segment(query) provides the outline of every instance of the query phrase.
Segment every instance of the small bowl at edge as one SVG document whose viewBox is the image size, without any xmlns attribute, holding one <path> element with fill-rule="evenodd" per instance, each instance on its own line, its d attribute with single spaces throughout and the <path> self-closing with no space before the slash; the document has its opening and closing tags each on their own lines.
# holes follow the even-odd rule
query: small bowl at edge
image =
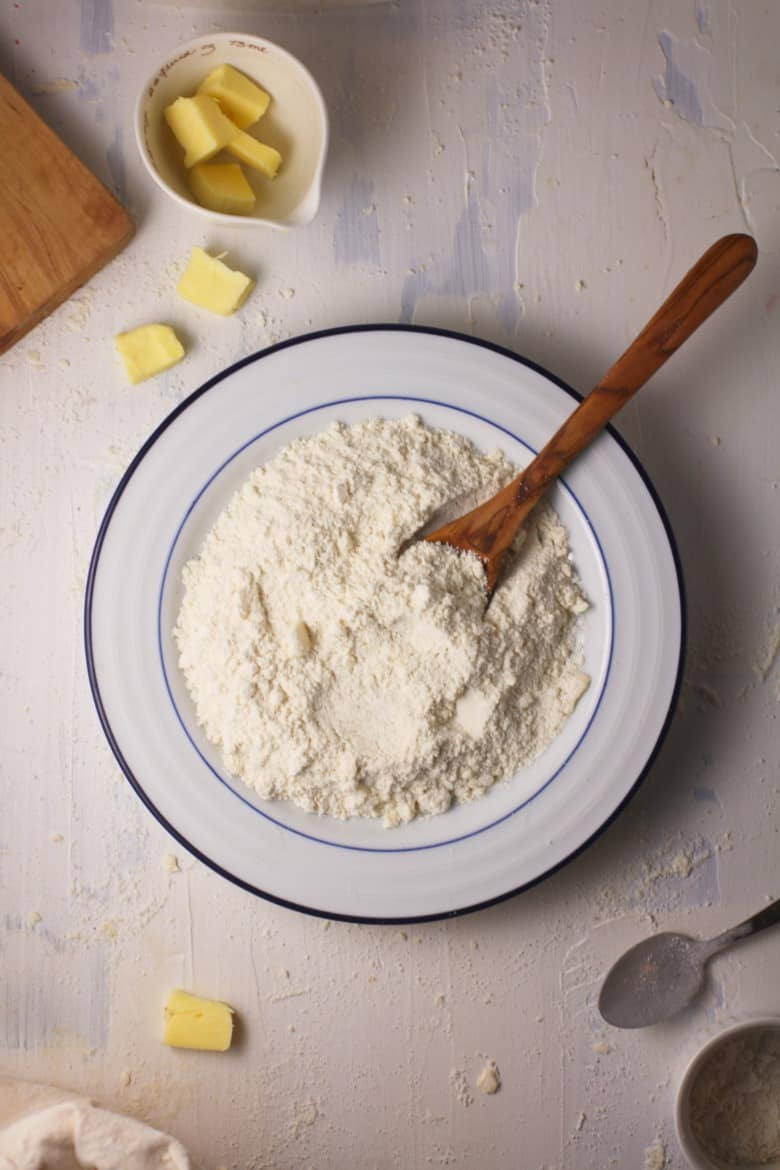
<svg viewBox="0 0 780 1170">
<path fill-rule="evenodd" d="M 693 1131 L 690 1121 L 690 1098 L 692 1088 L 708 1057 L 722 1045 L 740 1034 L 760 1029 L 774 1029 L 780 1032 L 780 1016 L 756 1016 L 731 1025 L 710 1038 L 699 1048 L 688 1062 L 678 1087 L 675 1106 L 675 1125 L 679 1143 L 691 1166 L 698 1170 L 735 1170 L 736 1163 L 727 1163 L 708 1153 L 699 1142 Z M 765 1163 L 739 1163 L 739 1170 L 780 1170 L 780 1158 Z"/>
<path fill-rule="evenodd" d="M 328 117 L 321 91 L 306 67 L 286 50 L 259 37 L 223 32 L 190 41 L 169 54 L 144 85 L 135 107 L 135 136 L 143 162 L 157 185 L 175 202 L 222 226 L 253 226 L 261 224 L 282 230 L 310 223 L 319 208 L 322 176 L 328 144 Z M 209 210 L 196 202 L 189 188 L 181 150 L 164 119 L 164 108 L 180 96 L 192 96 L 205 76 L 220 64 L 231 64 L 270 92 L 272 105 L 257 125 L 259 138 L 281 151 L 283 161 L 278 175 L 273 181 L 244 168 L 258 199 L 251 215 L 232 215 Z"/>
</svg>

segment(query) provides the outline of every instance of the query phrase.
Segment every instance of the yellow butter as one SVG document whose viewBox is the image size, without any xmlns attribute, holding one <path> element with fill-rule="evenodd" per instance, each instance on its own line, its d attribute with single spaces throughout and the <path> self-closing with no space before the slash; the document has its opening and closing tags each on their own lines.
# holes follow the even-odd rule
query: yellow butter
<svg viewBox="0 0 780 1170">
<path fill-rule="evenodd" d="M 165 109 L 165 118 L 178 141 L 185 151 L 184 164 L 189 168 L 210 158 L 229 143 L 236 133 L 236 127 L 226 116 L 214 98 L 204 94 L 199 94 L 193 97 L 180 97 Z"/>
<path fill-rule="evenodd" d="M 217 99 L 225 113 L 240 129 L 244 129 L 259 119 L 266 111 L 270 102 L 270 95 L 244 74 L 228 64 L 224 64 L 211 71 L 198 88 L 198 93 L 207 95 Z"/>
<path fill-rule="evenodd" d="M 226 146 L 228 152 L 241 161 L 258 170 L 269 178 L 274 178 L 282 161 L 280 153 L 274 148 L 264 144 L 242 130 L 237 130 Z"/>
<path fill-rule="evenodd" d="M 173 1047 L 214 1051 L 227 1051 L 231 1045 L 233 1028 L 233 1009 L 226 1003 L 202 998 L 178 989 L 171 992 L 165 1007 L 166 1020 L 164 1042 Z"/>
<path fill-rule="evenodd" d="M 255 195 L 240 166 L 236 163 L 219 164 L 202 163 L 194 166 L 190 172 L 190 186 L 197 201 L 203 206 L 218 212 L 238 215 L 250 213 L 254 207 Z"/>
<path fill-rule="evenodd" d="M 179 295 L 194 304 L 221 315 L 230 315 L 243 303 L 254 285 L 254 281 L 242 272 L 231 269 L 219 259 L 211 256 L 199 247 L 193 247 L 190 260 L 177 286 Z"/>
<path fill-rule="evenodd" d="M 130 382 L 136 384 L 175 365 L 184 355 L 184 348 L 171 327 L 167 325 L 151 324 L 118 334 L 115 338 L 115 346 L 123 361 Z"/>
</svg>

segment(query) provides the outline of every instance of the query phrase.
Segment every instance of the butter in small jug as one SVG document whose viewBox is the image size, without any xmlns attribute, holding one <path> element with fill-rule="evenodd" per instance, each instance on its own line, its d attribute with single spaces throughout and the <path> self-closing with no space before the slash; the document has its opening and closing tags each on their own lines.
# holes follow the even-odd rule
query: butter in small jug
<svg viewBox="0 0 780 1170">
<path fill-rule="evenodd" d="M 239 164 L 235 163 L 200 163 L 191 168 L 189 176 L 191 189 L 198 203 L 211 210 L 227 214 L 240 215 L 250 214 L 255 204 L 255 195 Z"/>
<path fill-rule="evenodd" d="M 227 151 L 242 162 L 259 171 L 269 178 L 274 178 L 278 172 L 282 159 L 278 150 L 261 142 L 242 130 L 238 130 L 226 147 Z"/>
<path fill-rule="evenodd" d="M 266 111 L 270 102 L 270 95 L 244 74 L 229 64 L 223 64 L 212 70 L 198 87 L 198 93 L 207 95 L 216 99 L 225 113 L 237 127 L 243 130 L 259 119 Z"/>
<path fill-rule="evenodd" d="M 226 146 L 237 133 L 237 128 L 224 113 L 215 99 L 205 94 L 198 94 L 193 97 L 179 97 L 165 109 L 165 118 L 176 139 L 185 151 L 184 163 L 187 168 L 208 160 Z"/>
</svg>

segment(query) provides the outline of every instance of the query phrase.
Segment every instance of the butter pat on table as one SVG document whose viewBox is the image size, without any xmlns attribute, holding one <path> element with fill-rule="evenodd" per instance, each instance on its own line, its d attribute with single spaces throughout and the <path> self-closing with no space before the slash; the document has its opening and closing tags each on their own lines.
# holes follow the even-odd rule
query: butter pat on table
<svg viewBox="0 0 780 1170">
<path fill-rule="evenodd" d="M 225 1003 L 196 996 L 183 990 L 178 989 L 171 992 L 165 1007 L 166 1021 L 164 1039 L 166 1044 L 173 1047 L 213 1051 L 226 1051 L 231 1047 L 233 1028 L 233 1009 Z"/>
<path fill-rule="evenodd" d="M 239 131 L 236 126 L 224 113 L 215 99 L 205 94 L 197 94 L 193 97 L 179 97 L 164 110 L 167 123 L 185 152 L 184 164 L 188 168 L 209 159 L 226 146 Z"/>
<path fill-rule="evenodd" d="M 197 202 L 208 209 L 227 214 L 240 215 L 250 213 L 254 207 L 255 195 L 238 163 L 199 163 L 190 170 L 190 185 Z"/>
<path fill-rule="evenodd" d="M 184 349 L 171 326 L 159 324 L 150 324 L 116 335 L 115 340 L 116 349 L 122 358 L 130 383 L 135 384 L 172 367 L 184 356 Z"/>
<path fill-rule="evenodd" d="M 211 256 L 198 246 L 192 248 L 190 260 L 177 286 L 177 292 L 185 299 L 196 305 L 221 315 L 230 315 L 243 303 L 254 286 L 254 281 L 242 272 L 231 269 L 218 258 Z"/>
<path fill-rule="evenodd" d="M 270 102 L 270 95 L 252 80 L 229 64 L 224 64 L 211 71 L 198 88 L 198 93 L 210 96 L 218 100 L 221 107 L 234 124 L 242 130 L 257 121 L 266 111 Z"/>
</svg>

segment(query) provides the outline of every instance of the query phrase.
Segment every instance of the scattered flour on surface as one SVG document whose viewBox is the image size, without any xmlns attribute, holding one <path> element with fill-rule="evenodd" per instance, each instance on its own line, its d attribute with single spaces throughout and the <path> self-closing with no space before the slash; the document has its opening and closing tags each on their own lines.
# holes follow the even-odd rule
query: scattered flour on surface
<svg viewBox="0 0 780 1170">
<path fill-rule="evenodd" d="M 230 771 L 265 798 L 289 799 L 304 809 L 337 817 L 378 816 L 389 826 L 445 811 L 453 802 L 473 800 L 535 758 L 549 744 L 589 684 L 578 653 L 578 617 L 589 607 L 571 561 L 566 531 L 549 504 L 540 505 L 519 537 L 505 577 L 485 612 L 484 572 L 478 560 L 441 545 L 409 540 L 425 525 L 460 513 L 469 503 L 492 494 L 516 472 L 500 453 L 484 456 L 464 437 L 430 429 L 411 415 L 395 422 L 376 419 L 350 426 L 338 423 L 316 436 L 299 439 L 255 471 L 235 495 L 183 573 L 184 592 L 174 634 L 180 663 L 201 724 Z"/>
<path fill-rule="evenodd" d="M 450 1083 L 453 1090 L 458 1101 L 462 1106 L 467 1107 L 473 1105 L 474 1099 L 470 1089 L 467 1077 L 464 1071 L 460 1069 L 452 1069 L 450 1073 Z"/>
<path fill-rule="evenodd" d="M 692 1085 L 690 1097 L 690 1122 L 697 1140 L 708 1153 L 727 1163 L 737 1165 L 764 1165 L 780 1159 L 780 1027 L 757 1027 L 726 1039 L 709 1054 Z"/>
<path fill-rule="evenodd" d="M 300 1139 L 305 1132 L 313 1127 L 319 1119 L 323 1116 L 317 1103 L 312 1098 L 306 1100 L 294 1101 L 292 1105 L 292 1117 L 288 1125 L 288 1133 L 296 1140 Z"/>
</svg>

